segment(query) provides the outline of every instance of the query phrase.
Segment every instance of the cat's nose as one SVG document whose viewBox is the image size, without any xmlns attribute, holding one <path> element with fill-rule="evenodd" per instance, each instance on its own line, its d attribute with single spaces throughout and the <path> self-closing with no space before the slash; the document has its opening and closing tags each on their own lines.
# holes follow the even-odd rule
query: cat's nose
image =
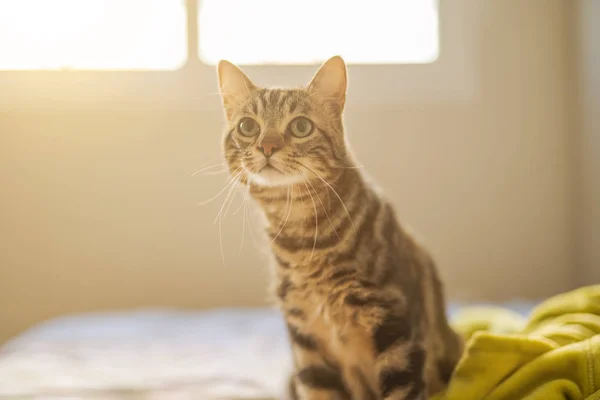
<svg viewBox="0 0 600 400">
<path fill-rule="evenodd" d="M 270 157 L 275 151 L 279 149 L 279 147 L 277 143 L 271 142 L 263 142 L 258 145 L 258 147 L 266 157 Z"/>
</svg>

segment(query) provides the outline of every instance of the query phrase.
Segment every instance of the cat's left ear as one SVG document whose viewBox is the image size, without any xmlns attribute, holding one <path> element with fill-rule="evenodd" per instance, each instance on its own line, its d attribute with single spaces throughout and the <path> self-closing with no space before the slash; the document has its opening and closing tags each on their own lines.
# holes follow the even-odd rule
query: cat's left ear
<svg viewBox="0 0 600 400">
<path fill-rule="evenodd" d="M 220 92 L 226 112 L 229 118 L 231 108 L 238 102 L 248 97 L 256 88 L 256 87 L 242 70 L 230 62 L 222 59 L 218 64 L 217 70 Z"/>
<path fill-rule="evenodd" d="M 334 56 L 325 62 L 320 68 L 307 86 L 308 90 L 316 95 L 335 102 L 342 108 L 345 104 L 347 85 L 347 69 L 344 60 L 339 56 Z"/>
</svg>

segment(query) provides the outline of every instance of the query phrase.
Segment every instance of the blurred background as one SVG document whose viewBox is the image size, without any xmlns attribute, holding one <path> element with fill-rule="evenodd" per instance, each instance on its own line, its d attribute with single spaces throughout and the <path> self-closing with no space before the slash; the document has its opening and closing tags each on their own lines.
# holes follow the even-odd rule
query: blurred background
<svg viewBox="0 0 600 400">
<path fill-rule="evenodd" d="M 499 0 L 309 1 L 297 2 L 257 0 L 0 0 L 0 344 L 39 322 L 59 316 L 96 311 L 159 308 L 202 310 L 226 307 L 264 307 L 267 303 L 267 267 L 247 224 L 242 238 L 244 211 L 233 214 L 243 200 L 238 195 L 220 229 L 214 222 L 225 196 L 201 206 L 224 186 L 226 174 L 193 173 L 220 162 L 220 141 L 223 124 L 214 65 L 221 57 L 240 64 L 257 84 L 304 85 L 322 60 L 339 53 L 349 62 L 349 91 L 345 119 L 347 132 L 357 157 L 393 200 L 402 222 L 413 227 L 435 256 L 450 299 L 457 301 L 502 301 L 543 298 L 585 284 L 600 283 L 600 2 L 595 0 Z"/>
</svg>

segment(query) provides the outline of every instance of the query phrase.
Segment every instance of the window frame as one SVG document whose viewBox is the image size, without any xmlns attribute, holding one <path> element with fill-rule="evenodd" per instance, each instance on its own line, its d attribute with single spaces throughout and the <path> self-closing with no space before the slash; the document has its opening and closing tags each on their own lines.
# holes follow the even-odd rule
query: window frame
<svg viewBox="0 0 600 400">
<path fill-rule="evenodd" d="M 188 59 L 180 69 L 167 71 L 151 70 L 78 70 L 0 71 L 0 111 L 15 110 L 131 109 L 150 110 L 218 110 L 220 106 L 215 67 L 201 62 L 199 55 L 198 24 L 198 0 L 188 0 Z M 348 66 L 350 78 L 347 107 L 362 107 L 375 106 L 390 107 L 407 104 L 450 102 L 465 102 L 472 98 L 477 90 L 476 67 L 474 48 L 475 32 L 469 32 L 477 24 L 467 0 L 458 0 L 451 5 L 447 2 L 439 1 L 439 58 L 430 64 L 352 64 Z M 316 70 L 317 65 L 249 65 L 242 67 L 257 84 L 273 86 L 297 86 L 307 83 Z"/>
</svg>

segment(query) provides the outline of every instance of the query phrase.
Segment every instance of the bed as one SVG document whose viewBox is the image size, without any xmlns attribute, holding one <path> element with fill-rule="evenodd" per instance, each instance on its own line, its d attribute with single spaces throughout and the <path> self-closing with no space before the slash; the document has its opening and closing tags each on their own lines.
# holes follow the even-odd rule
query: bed
<svg viewBox="0 0 600 400">
<path fill-rule="evenodd" d="M 162 399 L 280 399 L 290 371 L 291 363 L 284 323 L 276 309 L 260 309 L 228 309 L 200 312 L 192 312 L 164 309 L 73 315 L 49 321 L 31 329 L 0 348 L 0 400 L 48 399 L 117 399 L 121 400 Z M 512 303 L 505 306 L 524 314 L 532 307 L 530 303 Z M 451 316 L 461 305 L 453 305 L 449 311 Z"/>
</svg>

